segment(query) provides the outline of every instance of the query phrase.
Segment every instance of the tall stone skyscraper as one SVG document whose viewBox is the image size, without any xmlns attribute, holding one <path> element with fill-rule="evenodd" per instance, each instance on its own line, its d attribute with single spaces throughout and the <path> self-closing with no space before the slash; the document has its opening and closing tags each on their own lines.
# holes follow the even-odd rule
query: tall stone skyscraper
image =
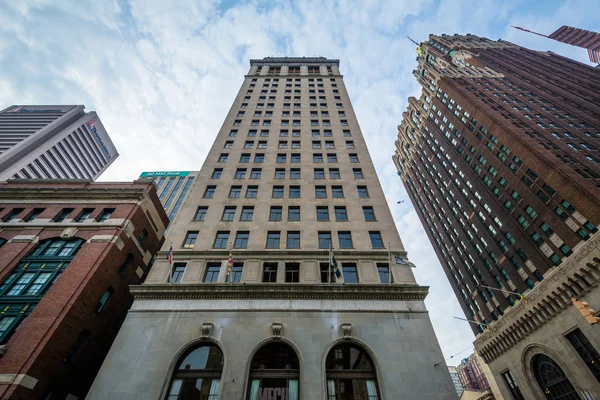
<svg viewBox="0 0 600 400">
<path fill-rule="evenodd" d="M 75 179 L 96 180 L 119 155 L 96 112 L 84 112 L 84 105 L 15 105 L 0 111 L 0 180 L 17 179 Z"/>
<path fill-rule="evenodd" d="M 448 399 L 457 398 L 424 304 L 427 288 L 417 285 L 358 124 L 336 60 L 321 58 L 268 58 L 250 61 L 251 67 L 200 172 L 170 227 L 166 242 L 144 284 L 131 288 L 136 300 L 88 397 L 100 399 L 144 393 L 148 398 L 173 399 L 400 399 Z"/>
<path fill-rule="evenodd" d="M 418 67 L 414 74 L 423 88 L 421 99 L 411 98 L 400 127 L 394 160 L 405 186 L 467 318 L 487 325 L 496 320 L 525 293 L 543 280 L 547 272 L 560 265 L 596 233 L 600 218 L 600 71 L 550 52 L 533 51 L 505 41 L 494 41 L 473 35 L 433 36 L 418 46 Z M 471 324 L 475 333 L 483 332 L 483 326 Z"/>
</svg>

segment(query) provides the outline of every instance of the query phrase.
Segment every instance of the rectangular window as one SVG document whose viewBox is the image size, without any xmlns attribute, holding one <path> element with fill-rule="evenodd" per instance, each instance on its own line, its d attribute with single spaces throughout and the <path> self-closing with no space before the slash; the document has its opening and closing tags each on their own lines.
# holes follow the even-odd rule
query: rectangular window
<svg viewBox="0 0 600 400">
<path fill-rule="evenodd" d="M 208 207 L 204 206 L 199 206 L 194 217 L 194 220 L 197 221 L 204 221 L 205 219 Z"/>
<path fill-rule="evenodd" d="M 284 186 L 273 186 L 272 197 L 275 198 L 283 198 L 284 192 Z"/>
<path fill-rule="evenodd" d="M 75 222 L 84 222 L 86 218 L 87 220 L 94 210 L 93 208 L 84 208 L 75 219 Z M 22 207 L 20 210 L 23 211 Z"/>
<path fill-rule="evenodd" d="M 258 190 L 258 186 L 248 186 L 247 189 L 246 194 L 246 198 L 256 198 L 257 196 Z"/>
<path fill-rule="evenodd" d="M 233 247 L 237 249 L 243 249 L 247 248 L 249 237 L 249 232 L 247 231 L 237 231 L 236 236 Z"/>
<path fill-rule="evenodd" d="M 104 208 L 96 220 L 98 222 L 104 222 L 110 218 L 115 210 L 115 208 Z M 33 213 L 34 213 L 38 210 L 36 216 L 40 214 L 43 209 L 34 209 Z M 32 218 L 35 219 L 35 217 Z"/>
<path fill-rule="evenodd" d="M 262 172 L 261 168 L 253 168 L 251 171 L 250 179 L 259 179 L 261 178 L 261 174 Z"/>
<path fill-rule="evenodd" d="M 23 218 L 23 221 L 26 222 L 34 221 L 45 209 L 43 208 L 34 208 L 32 211 Z M 96 220 L 98 222 L 103 222 L 107 220 L 111 216 L 115 209 L 113 208 L 105 208 Z M 107 215 L 103 220 L 102 218 L 106 215 Z"/>
<path fill-rule="evenodd" d="M 335 282 L 335 276 L 332 269 L 329 264 L 329 263 L 325 262 L 324 264 L 323 262 L 319 264 L 320 271 L 321 283 L 324 283 Z"/>
<path fill-rule="evenodd" d="M 181 280 L 184 273 L 186 267 L 186 263 L 177 262 L 173 264 L 173 271 L 171 277 L 171 282 L 174 283 L 179 283 Z"/>
<path fill-rule="evenodd" d="M 514 400 L 525 400 L 525 399 L 521 392 L 519 387 L 518 387 L 517 383 L 509 370 L 506 371 L 502 373 L 501 374 L 501 375 L 507 386 Z"/>
<path fill-rule="evenodd" d="M 289 189 L 289 198 L 300 198 L 300 186 L 290 186 Z"/>
<path fill-rule="evenodd" d="M 96 307 L 96 312 L 99 313 L 104 309 L 107 303 L 110 298 L 114 293 L 114 289 L 110 286 L 104 293 Z"/>
<path fill-rule="evenodd" d="M 326 190 L 326 186 L 316 186 L 315 188 L 315 192 L 316 198 L 326 198 L 327 196 Z"/>
<path fill-rule="evenodd" d="M 346 141 L 346 148 L 351 149 L 355 148 L 354 142 L 352 141 Z"/>
<path fill-rule="evenodd" d="M 346 206 L 335 206 L 334 209 L 335 213 L 336 221 L 341 222 L 349 221 L 348 220 Z"/>
<path fill-rule="evenodd" d="M 317 206 L 316 210 L 317 212 L 317 221 L 329 221 L 329 219 L 328 206 Z"/>
<path fill-rule="evenodd" d="M 182 247 L 185 248 L 193 248 L 199 232 L 197 231 L 188 231 L 187 233 Z"/>
<path fill-rule="evenodd" d="M 368 191 L 367 186 L 357 186 L 358 194 L 359 194 L 359 198 L 369 198 L 369 194 Z"/>
<path fill-rule="evenodd" d="M 252 221 L 253 219 L 254 206 L 244 206 L 242 209 L 241 215 L 240 217 L 240 221 Z"/>
<path fill-rule="evenodd" d="M 344 283 L 358 283 L 358 276 L 357 271 L 356 264 L 352 263 L 343 263 L 342 266 L 342 270 L 344 279 Z"/>
<path fill-rule="evenodd" d="M 353 168 L 353 174 L 355 179 L 364 179 L 363 173 L 361 168 Z"/>
<path fill-rule="evenodd" d="M 349 249 L 353 248 L 352 238 L 351 236 L 351 232 L 347 231 L 342 231 L 344 232 L 338 232 L 339 245 L 341 249 Z"/>
<path fill-rule="evenodd" d="M 226 282 L 232 282 L 237 283 L 241 281 L 242 274 L 243 268 L 243 263 L 239 262 L 232 264 L 231 270 L 229 274 L 226 278 Z"/>
<path fill-rule="evenodd" d="M 218 231 L 216 235 L 215 241 L 213 247 L 219 249 L 223 249 L 227 248 L 229 236 L 229 231 Z"/>
<path fill-rule="evenodd" d="M 216 188 L 216 186 L 214 185 L 211 185 L 207 186 L 203 195 L 204 198 L 213 198 Z"/>
<path fill-rule="evenodd" d="M 63 222 L 71 213 L 74 209 L 72 208 L 63 208 L 56 216 L 53 220 L 55 222 Z"/>
<path fill-rule="evenodd" d="M 334 153 L 328 153 L 327 156 L 327 162 L 330 163 L 337 163 L 337 155 Z"/>
<path fill-rule="evenodd" d="M 220 178 L 222 174 L 223 169 L 221 168 L 215 168 L 213 171 L 211 178 L 212 179 L 220 179 Z"/>
<path fill-rule="evenodd" d="M 283 168 L 279 168 L 275 170 L 275 174 L 274 178 L 277 179 L 285 179 L 285 169 Z"/>
<path fill-rule="evenodd" d="M 339 179 L 341 178 L 339 169 L 337 168 L 330 168 L 329 171 L 329 175 L 330 179 Z"/>
<path fill-rule="evenodd" d="M 239 163 L 249 163 L 251 155 L 248 153 L 242 153 L 240 157 Z"/>
<path fill-rule="evenodd" d="M 264 161 L 264 154 L 262 153 L 259 153 L 255 154 L 254 162 L 257 163 L 263 163 Z"/>
<path fill-rule="evenodd" d="M 335 186 L 335 185 L 331 187 L 332 191 L 332 197 L 335 198 L 343 198 L 344 196 L 343 191 L 343 187 L 341 186 Z"/>
<path fill-rule="evenodd" d="M 322 163 L 323 161 L 323 155 L 319 153 L 314 153 L 313 156 L 313 162 L 316 163 Z"/>
<path fill-rule="evenodd" d="M 218 162 L 222 163 L 226 163 L 228 159 L 228 154 L 224 153 L 222 154 L 220 154 L 218 161 Z"/>
<path fill-rule="evenodd" d="M 288 221 L 300 221 L 300 206 L 289 206 L 288 209 Z"/>
<path fill-rule="evenodd" d="M 277 274 L 278 264 L 276 263 L 264 263 L 263 268 L 263 277 L 262 282 L 273 283 L 277 282 Z"/>
<path fill-rule="evenodd" d="M 287 248 L 290 249 L 299 249 L 300 247 L 300 232 L 298 231 L 288 231 L 287 234 Z"/>
<path fill-rule="evenodd" d="M 290 171 L 290 179 L 300 179 L 301 177 L 300 169 L 298 168 L 291 168 Z"/>
<path fill-rule="evenodd" d="M 286 161 L 286 154 L 280 154 L 282 153 L 278 154 L 277 155 L 276 161 L 279 163 L 285 163 Z"/>
<path fill-rule="evenodd" d="M 381 283 L 385 284 L 390 283 L 390 272 L 388 264 L 378 263 L 377 262 L 377 267 L 378 273 L 380 280 Z"/>
<path fill-rule="evenodd" d="M 213 283 L 217 282 L 221 267 L 221 263 L 209 263 L 208 262 L 206 271 L 203 282 L 208 283 Z"/>
<path fill-rule="evenodd" d="M 369 234 L 372 246 L 375 249 L 379 249 L 384 248 L 382 237 L 380 232 L 372 231 L 370 231 Z"/>
<path fill-rule="evenodd" d="M 230 198 L 239 198 L 241 194 L 241 186 L 234 186 L 236 185 L 232 186 L 231 187 L 229 195 Z"/>
<path fill-rule="evenodd" d="M 566 335 L 566 337 L 598 381 L 600 381 L 600 355 L 584 334 L 578 329 L 575 330 Z"/>
<path fill-rule="evenodd" d="M 236 171 L 235 175 L 235 179 L 244 179 L 246 175 L 246 168 L 238 168 Z"/>
<path fill-rule="evenodd" d="M 300 154 L 296 153 L 292 153 L 294 154 L 291 154 L 291 163 L 299 163 L 301 162 L 301 158 Z"/>
<path fill-rule="evenodd" d="M 324 179 L 325 177 L 325 173 L 323 168 L 315 168 L 314 171 L 314 179 Z"/>
<path fill-rule="evenodd" d="M 319 248 L 324 249 L 329 249 L 331 244 L 331 232 L 327 232 L 319 231 L 318 234 Z"/>
<path fill-rule="evenodd" d="M 359 156 L 355 153 L 351 153 L 350 155 L 349 153 L 349 159 L 351 163 L 357 163 L 359 162 L 358 157 Z"/>
<path fill-rule="evenodd" d="M 363 212 L 365 219 L 365 221 L 376 221 L 376 219 L 374 213 L 373 207 L 369 206 L 363 206 Z"/>
<path fill-rule="evenodd" d="M 236 210 L 236 206 L 225 206 L 224 209 L 222 216 L 222 221 L 233 221 L 235 216 Z"/>
<path fill-rule="evenodd" d="M 280 246 L 280 232 L 278 231 L 269 231 L 267 234 L 267 239 L 266 248 L 273 249 L 278 249 Z"/>
<path fill-rule="evenodd" d="M 288 283 L 298 283 L 299 281 L 299 274 L 300 264 L 298 263 L 286 263 L 285 266 L 285 282 Z"/>
<path fill-rule="evenodd" d="M 271 206 L 270 209 L 269 220 L 272 221 L 281 221 L 282 217 L 282 207 L 280 206 Z"/>
</svg>

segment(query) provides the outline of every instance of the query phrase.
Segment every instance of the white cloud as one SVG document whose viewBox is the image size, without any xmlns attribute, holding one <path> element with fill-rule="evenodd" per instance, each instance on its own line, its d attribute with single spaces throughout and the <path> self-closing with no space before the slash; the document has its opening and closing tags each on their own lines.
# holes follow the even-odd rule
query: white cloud
<svg viewBox="0 0 600 400">
<path fill-rule="evenodd" d="M 415 66 L 415 46 L 404 37 L 408 35 L 418 41 L 426 39 L 429 33 L 471 33 L 510 40 L 539 49 L 549 49 L 586 61 L 585 50 L 574 48 L 510 29 L 509 24 L 519 24 L 548 33 L 565 23 L 600 31 L 597 20 L 590 11 L 595 0 L 557 1 L 540 11 L 535 7 L 525 8 L 520 0 L 426 0 L 422 1 L 404 0 L 304 0 L 299 2 L 251 0 L 222 9 L 217 1 L 176 0 L 85 1 L 79 0 L 32 0 L 5 2 L 0 6 L 0 109 L 12 104 L 45 103 L 85 104 L 88 110 L 97 110 L 121 155 L 101 180 L 133 180 L 144 170 L 198 170 L 249 68 L 248 59 L 274 55 L 339 57 L 346 84 L 399 231 L 411 258 L 417 265 L 415 273 L 420 284 L 431 286 L 426 302 L 446 358 L 470 346 L 473 338 L 467 323 L 452 319 L 453 315 L 461 316 L 462 312 L 391 161 L 396 133 L 409 96 L 418 96 L 420 89 L 412 75 Z M 448 363 L 457 363 L 459 356 Z"/>
</svg>

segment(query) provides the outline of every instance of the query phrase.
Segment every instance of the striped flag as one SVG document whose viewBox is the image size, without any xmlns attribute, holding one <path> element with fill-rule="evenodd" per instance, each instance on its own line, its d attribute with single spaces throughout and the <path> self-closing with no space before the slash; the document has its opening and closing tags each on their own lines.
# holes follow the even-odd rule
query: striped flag
<svg viewBox="0 0 600 400">
<path fill-rule="evenodd" d="M 172 259 L 173 249 L 172 242 L 169 251 L 168 249 L 167 255 L 167 259 L 169 262 L 169 264 L 172 264 Z"/>
<path fill-rule="evenodd" d="M 230 250 L 228 262 L 227 266 L 227 270 L 226 275 L 228 276 L 230 275 L 232 271 L 233 261 L 233 256 L 231 250 Z"/>
<path fill-rule="evenodd" d="M 335 274 L 336 278 L 340 278 L 342 274 L 338 267 L 338 264 L 333 252 L 333 249 L 331 249 L 331 265 Z"/>
</svg>

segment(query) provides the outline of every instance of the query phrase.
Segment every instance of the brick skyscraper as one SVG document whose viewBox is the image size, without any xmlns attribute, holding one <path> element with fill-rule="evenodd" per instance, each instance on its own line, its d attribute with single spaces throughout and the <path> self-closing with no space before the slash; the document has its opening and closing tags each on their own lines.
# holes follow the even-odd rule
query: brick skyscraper
<svg viewBox="0 0 600 400">
<path fill-rule="evenodd" d="M 418 67 L 414 74 L 423 88 L 421 99 L 411 98 L 401 124 L 393 160 L 467 318 L 487 323 L 498 319 L 520 297 L 503 292 L 484 288 L 481 285 L 522 293 L 532 288 L 543 279 L 546 272 L 559 265 L 595 233 L 600 220 L 600 71 L 553 53 L 533 51 L 505 41 L 494 41 L 473 35 L 433 36 L 418 47 Z M 482 328 L 473 324 L 473 331 L 478 334 Z"/>
<path fill-rule="evenodd" d="M 200 171 L 171 225 L 166 242 L 144 285 L 133 287 L 135 302 L 91 390 L 88 399 L 136 397 L 141 393 L 152 399 L 347 399 L 452 399 L 456 396 L 423 302 L 427 289 L 416 284 L 411 268 L 399 258 L 406 257 L 338 67 L 338 60 L 319 58 L 268 58 L 250 61 L 250 69 Z M 329 282 L 330 243 L 340 273 Z M 166 254 L 173 243 L 172 271 Z"/>
</svg>

